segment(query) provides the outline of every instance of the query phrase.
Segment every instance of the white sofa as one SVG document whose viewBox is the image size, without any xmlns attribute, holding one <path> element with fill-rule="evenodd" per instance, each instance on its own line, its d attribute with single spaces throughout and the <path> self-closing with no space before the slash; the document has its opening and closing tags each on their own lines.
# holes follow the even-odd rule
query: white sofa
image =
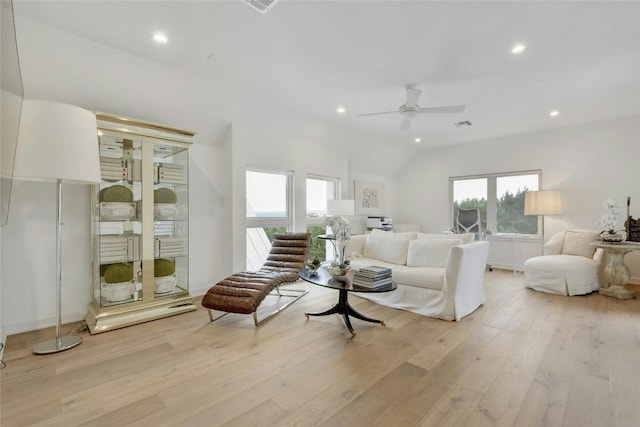
<svg viewBox="0 0 640 427">
<path fill-rule="evenodd" d="M 474 237 L 473 233 L 459 234 L 427 234 L 414 232 L 396 233 L 373 230 L 371 234 L 352 236 L 350 243 L 346 250 L 353 268 L 376 265 L 391 268 L 394 281 L 399 285 L 396 291 L 381 293 L 353 293 L 353 295 L 387 306 L 445 320 L 459 320 L 472 312 L 484 302 L 483 278 L 487 260 L 489 244 L 484 241 L 473 241 Z"/>
<path fill-rule="evenodd" d="M 555 233 L 543 247 L 543 255 L 528 259 L 524 264 L 525 286 L 538 291 L 568 296 L 588 294 L 599 289 L 602 266 L 603 251 L 589 244 L 596 241 L 600 232 L 595 230 L 584 230 L 569 230 Z"/>
</svg>

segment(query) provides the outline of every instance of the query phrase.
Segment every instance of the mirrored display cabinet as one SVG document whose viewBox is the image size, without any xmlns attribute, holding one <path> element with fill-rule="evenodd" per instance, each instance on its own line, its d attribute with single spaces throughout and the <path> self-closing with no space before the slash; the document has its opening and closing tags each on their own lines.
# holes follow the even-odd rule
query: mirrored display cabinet
<svg viewBox="0 0 640 427">
<path fill-rule="evenodd" d="M 97 113 L 102 183 L 93 187 L 91 196 L 92 204 L 92 259 L 93 297 L 86 320 L 91 333 L 95 334 L 197 309 L 189 293 L 188 241 L 189 237 L 188 151 L 194 133 L 101 113 Z"/>
</svg>

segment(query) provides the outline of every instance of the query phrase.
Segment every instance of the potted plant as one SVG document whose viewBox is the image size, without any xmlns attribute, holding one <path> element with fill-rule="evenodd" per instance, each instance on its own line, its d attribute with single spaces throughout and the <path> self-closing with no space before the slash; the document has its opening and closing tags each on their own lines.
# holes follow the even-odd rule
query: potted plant
<svg viewBox="0 0 640 427">
<path fill-rule="evenodd" d="M 177 281 L 177 276 L 175 272 L 175 266 L 174 262 L 168 259 L 155 259 L 154 264 L 154 274 L 155 294 L 163 294 L 173 292 L 175 286 Z"/>
<path fill-rule="evenodd" d="M 599 239 L 604 242 L 611 243 L 620 243 L 626 239 L 626 235 L 625 231 L 616 229 L 617 218 L 619 214 L 619 210 L 618 207 L 613 200 L 608 199 L 603 203 L 606 213 L 601 218 L 598 225 L 604 230 L 599 234 Z"/>
<path fill-rule="evenodd" d="M 177 210 L 177 195 L 171 188 L 162 187 L 154 190 L 154 218 L 160 220 L 166 219 L 170 220 L 175 218 Z"/>
<path fill-rule="evenodd" d="M 101 295 L 107 302 L 115 302 L 127 300 L 132 296 L 135 288 L 133 266 L 126 263 L 105 265 L 101 266 L 101 275 L 103 278 L 101 285 Z"/>
<path fill-rule="evenodd" d="M 98 198 L 100 210 L 100 214 L 103 219 L 112 220 L 124 220 L 134 218 L 136 215 L 136 206 L 133 202 L 133 193 L 129 188 L 123 185 L 114 185 L 102 189 L 98 194 Z"/>
</svg>

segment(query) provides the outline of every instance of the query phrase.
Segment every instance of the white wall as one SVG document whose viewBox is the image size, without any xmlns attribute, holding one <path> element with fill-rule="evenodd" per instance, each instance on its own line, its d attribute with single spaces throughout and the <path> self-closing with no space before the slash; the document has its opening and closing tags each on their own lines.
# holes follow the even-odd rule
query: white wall
<svg viewBox="0 0 640 427">
<path fill-rule="evenodd" d="M 631 117 L 577 126 L 484 141 L 427 151 L 414 158 L 397 177 L 397 221 L 419 223 L 424 231 L 439 232 L 449 228 L 449 177 L 479 174 L 538 169 L 542 170 L 542 188 L 561 190 L 563 202 L 563 215 L 545 217 L 545 239 L 554 233 L 569 228 L 584 228 L 597 229 L 599 219 L 604 213 L 602 202 L 609 198 L 617 202 L 625 215 L 627 195 L 631 197 L 631 215 L 636 218 L 640 216 L 640 117 Z M 636 252 L 625 257 L 631 269 L 633 281 L 640 283 L 640 253 Z M 624 219 L 620 218 L 618 225 L 622 228 Z"/>
<path fill-rule="evenodd" d="M 340 150 L 341 144 L 347 141 L 350 136 L 347 132 L 326 127 L 320 122 L 285 109 L 255 103 L 235 112 L 233 124 L 232 153 L 232 168 L 233 204 L 232 211 L 233 233 L 233 263 L 234 271 L 245 270 L 246 248 L 245 249 L 246 236 L 245 171 L 248 166 L 277 171 L 294 171 L 294 221 L 296 231 L 306 231 L 306 176 L 312 174 L 340 178 L 344 186 L 348 178 L 348 155 Z"/>
</svg>

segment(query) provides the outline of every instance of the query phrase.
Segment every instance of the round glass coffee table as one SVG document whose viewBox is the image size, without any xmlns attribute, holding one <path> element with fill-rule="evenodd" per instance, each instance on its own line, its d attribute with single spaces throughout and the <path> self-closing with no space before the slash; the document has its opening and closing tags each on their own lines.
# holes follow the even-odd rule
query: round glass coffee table
<svg viewBox="0 0 640 427">
<path fill-rule="evenodd" d="M 322 316 L 334 314 L 342 314 L 345 323 L 353 338 L 355 333 L 349 318 L 351 316 L 364 321 L 385 325 L 382 320 L 373 319 L 363 315 L 356 311 L 348 302 L 348 296 L 349 292 L 388 292 L 397 289 L 397 285 L 394 281 L 389 285 L 373 288 L 369 288 L 352 285 L 351 281 L 352 271 L 342 281 L 332 277 L 327 270 L 327 266 L 323 266 L 318 269 L 317 275 L 311 275 L 310 269 L 303 269 L 299 274 L 300 278 L 315 285 L 338 290 L 339 294 L 338 302 L 331 308 L 322 312 L 309 312 L 305 313 L 305 317 L 314 316 Z"/>
</svg>

